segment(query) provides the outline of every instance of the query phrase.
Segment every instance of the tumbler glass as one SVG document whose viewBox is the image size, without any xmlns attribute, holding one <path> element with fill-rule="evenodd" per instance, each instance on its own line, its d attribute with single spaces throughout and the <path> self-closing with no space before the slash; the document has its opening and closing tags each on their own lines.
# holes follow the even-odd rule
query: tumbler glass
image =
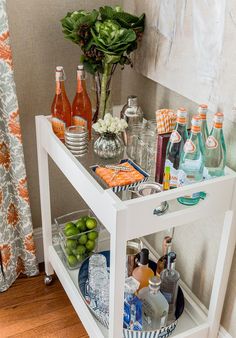
<svg viewBox="0 0 236 338">
<path fill-rule="evenodd" d="M 137 124 L 133 125 L 128 128 L 126 133 L 127 135 L 127 146 L 126 151 L 128 156 L 134 161 L 136 161 L 136 157 L 138 142 L 139 135 L 140 135 L 143 129 L 143 124 L 141 123 L 139 124 Z"/>
<path fill-rule="evenodd" d="M 108 279 L 109 281 L 109 275 L 107 269 L 107 265 L 106 258 L 104 255 L 100 254 L 95 254 L 90 257 L 89 261 L 88 274 L 89 286 L 89 290 L 91 298 L 93 298 L 97 300 L 99 292 L 105 282 L 106 283 Z"/>
<path fill-rule="evenodd" d="M 107 280 L 105 280 L 99 291 L 97 299 L 97 305 L 100 310 L 106 315 L 108 316 L 109 312 L 109 297 L 110 283 L 108 278 Z"/>
</svg>

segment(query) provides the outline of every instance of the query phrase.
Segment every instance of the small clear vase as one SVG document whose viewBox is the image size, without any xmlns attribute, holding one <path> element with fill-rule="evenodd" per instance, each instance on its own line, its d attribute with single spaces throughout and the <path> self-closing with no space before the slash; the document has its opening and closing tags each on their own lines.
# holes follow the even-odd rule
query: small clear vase
<svg viewBox="0 0 236 338">
<path fill-rule="evenodd" d="M 95 141 L 94 146 L 94 152 L 101 158 L 105 159 L 109 159 L 118 158 L 122 156 L 124 150 L 124 146 L 123 142 L 120 137 L 116 134 L 112 133 L 103 133 L 105 134 L 101 134 L 99 138 Z"/>
</svg>

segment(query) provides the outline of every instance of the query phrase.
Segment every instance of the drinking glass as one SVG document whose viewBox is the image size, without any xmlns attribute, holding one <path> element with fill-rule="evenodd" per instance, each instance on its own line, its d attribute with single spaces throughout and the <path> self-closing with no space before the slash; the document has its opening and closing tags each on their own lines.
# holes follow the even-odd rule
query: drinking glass
<svg viewBox="0 0 236 338">
<path fill-rule="evenodd" d="M 95 269 L 99 268 L 98 269 L 107 271 L 107 266 L 106 257 L 104 255 L 100 254 L 93 254 L 89 259 L 89 276 L 94 270 Z"/>
<path fill-rule="evenodd" d="M 139 136 L 142 131 L 143 127 L 143 125 L 141 122 L 140 124 L 136 124 L 131 126 L 128 128 L 126 133 L 127 135 L 127 146 L 126 151 L 128 156 L 134 161 L 136 161 L 136 155 L 137 151 L 138 141 Z"/>
<path fill-rule="evenodd" d="M 107 270 L 107 266 L 106 257 L 103 255 L 99 254 L 95 254 L 90 257 L 89 262 L 88 272 L 89 288 L 90 296 L 96 300 L 98 299 L 98 297 L 100 290 L 103 286 L 109 279 L 109 275 Z"/>
<path fill-rule="evenodd" d="M 110 286 L 109 279 L 107 279 L 103 284 L 100 289 L 99 292 L 97 299 L 97 305 L 100 310 L 105 314 L 108 316 L 109 312 L 109 294 Z"/>
</svg>

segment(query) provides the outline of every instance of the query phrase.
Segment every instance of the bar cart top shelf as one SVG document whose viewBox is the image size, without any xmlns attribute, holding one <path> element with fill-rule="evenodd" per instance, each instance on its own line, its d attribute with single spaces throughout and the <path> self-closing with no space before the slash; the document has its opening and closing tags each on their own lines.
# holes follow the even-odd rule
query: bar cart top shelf
<svg viewBox="0 0 236 338">
<path fill-rule="evenodd" d="M 90 336 L 94 338 L 108 337 L 113 338 L 120 338 L 122 334 L 124 279 L 126 241 L 135 238 L 146 236 L 160 231 L 190 223 L 196 220 L 220 213 L 225 213 L 223 229 L 212 289 L 212 294 L 208 314 L 202 312 L 202 305 L 187 287 L 183 287 L 185 299 L 189 305 L 177 331 L 173 336 L 177 338 L 215 338 L 218 333 L 220 320 L 235 244 L 236 233 L 235 220 L 235 185 L 236 173 L 227 167 L 225 176 L 148 196 L 132 199 L 122 199 L 110 189 L 104 189 L 96 180 L 90 169 L 91 165 L 99 164 L 100 159 L 95 156 L 92 151 L 78 160 L 71 153 L 53 132 L 49 117 L 41 115 L 36 117 L 38 156 L 44 246 L 45 266 L 46 275 L 51 275 L 55 271 L 74 307 Z M 78 271 L 70 272 L 63 263 L 60 250 L 52 244 L 52 235 L 49 176 L 48 167 L 48 154 L 53 161 L 91 209 L 110 234 L 111 269 L 110 274 L 110 311 L 109 332 L 99 325 L 90 312 L 83 300 L 79 292 L 76 279 Z M 189 207 L 179 204 L 176 198 L 193 193 L 203 191 L 207 194 L 206 198 L 194 206 Z M 169 211 L 159 217 L 153 212 L 164 200 L 169 202 Z"/>
<path fill-rule="evenodd" d="M 110 233 L 116 229 L 116 221 L 117 213 L 126 212 L 126 222 L 123 224 L 126 240 L 151 234 L 157 231 L 163 230 L 178 226 L 198 219 L 217 212 L 224 212 L 231 209 L 231 201 L 235 183 L 236 173 L 229 168 L 226 168 L 226 175 L 221 177 L 205 181 L 176 189 L 165 191 L 160 193 L 133 199 L 123 200 L 115 193 L 110 189 L 104 189 L 96 179 L 90 167 L 96 164 L 105 164 L 103 160 L 99 158 L 93 153 L 92 149 L 83 157 L 76 159 L 61 141 L 53 133 L 49 117 L 43 116 L 37 116 L 36 118 L 39 122 L 44 135 L 41 135 L 41 143 L 56 164 L 85 201 L 91 208 Z M 184 206 L 178 203 L 176 199 L 181 196 L 199 191 L 203 191 L 207 194 L 206 199 L 201 201 L 196 206 Z M 154 209 L 164 201 L 168 201 L 169 205 L 169 211 L 165 214 L 160 216 L 154 215 Z M 144 226 L 142 219 L 146 219 L 145 226 Z M 104 205 L 107 211 L 104 214 Z M 112 161 L 108 161 L 105 163 L 112 163 Z M 135 223 L 135 227 L 131 225 Z"/>
</svg>

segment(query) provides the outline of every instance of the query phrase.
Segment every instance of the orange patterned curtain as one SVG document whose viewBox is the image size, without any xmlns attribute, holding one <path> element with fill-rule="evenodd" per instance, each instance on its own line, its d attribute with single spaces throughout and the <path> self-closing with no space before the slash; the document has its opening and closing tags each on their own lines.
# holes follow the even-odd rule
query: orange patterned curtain
<svg viewBox="0 0 236 338">
<path fill-rule="evenodd" d="M 6 12 L 6 0 L 0 0 L 0 291 L 5 291 L 15 280 L 21 272 L 29 276 L 38 275 L 38 270 L 35 253 L 35 248 L 33 238 L 33 232 L 27 185 L 21 134 L 18 106 L 13 75 L 12 55 L 9 40 L 8 22 Z"/>
</svg>

